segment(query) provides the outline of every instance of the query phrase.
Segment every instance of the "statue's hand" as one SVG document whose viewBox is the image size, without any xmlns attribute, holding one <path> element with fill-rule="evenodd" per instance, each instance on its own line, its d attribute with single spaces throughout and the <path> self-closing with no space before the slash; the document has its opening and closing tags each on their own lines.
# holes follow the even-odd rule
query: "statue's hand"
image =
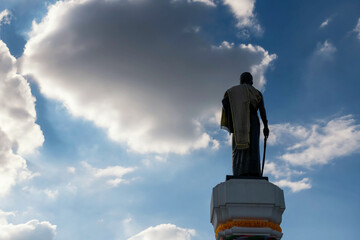
<svg viewBox="0 0 360 240">
<path fill-rule="evenodd" d="M 265 126 L 263 130 L 263 133 L 266 138 L 268 138 L 269 134 L 269 130 L 268 126 Z"/>
</svg>

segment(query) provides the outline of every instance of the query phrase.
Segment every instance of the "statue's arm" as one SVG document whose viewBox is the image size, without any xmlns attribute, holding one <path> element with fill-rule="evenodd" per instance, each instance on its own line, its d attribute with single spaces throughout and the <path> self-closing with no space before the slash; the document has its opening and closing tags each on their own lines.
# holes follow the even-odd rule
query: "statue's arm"
<svg viewBox="0 0 360 240">
<path fill-rule="evenodd" d="M 259 108 L 260 116 L 264 125 L 264 129 L 263 132 L 265 137 L 268 137 L 269 133 L 268 122 L 265 108 L 264 103 L 264 99 L 261 93 L 260 92 L 261 96 L 261 100 L 259 104 Z"/>
</svg>

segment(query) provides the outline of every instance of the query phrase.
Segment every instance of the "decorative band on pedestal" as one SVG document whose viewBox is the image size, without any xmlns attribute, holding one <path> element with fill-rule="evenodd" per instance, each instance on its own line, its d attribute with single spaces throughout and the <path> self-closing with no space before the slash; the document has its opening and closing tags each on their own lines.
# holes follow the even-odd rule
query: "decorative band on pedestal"
<svg viewBox="0 0 360 240">
<path fill-rule="evenodd" d="M 277 224 L 269 221 L 259 220 L 235 220 L 233 221 L 229 221 L 218 226 L 215 232 L 215 237 L 217 240 L 217 236 L 220 231 L 224 231 L 228 229 L 230 229 L 234 227 L 242 227 L 261 228 L 270 228 L 281 233 L 282 231 L 281 227 Z"/>
<path fill-rule="evenodd" d="M 241 235 L 239 236 L 234 236 L 228 237 L 225 239 L 223 240 L 275 240 L 277 239 L 273 237 L 261 236 L 251 236 L 245 235 Z"/>
</svg>

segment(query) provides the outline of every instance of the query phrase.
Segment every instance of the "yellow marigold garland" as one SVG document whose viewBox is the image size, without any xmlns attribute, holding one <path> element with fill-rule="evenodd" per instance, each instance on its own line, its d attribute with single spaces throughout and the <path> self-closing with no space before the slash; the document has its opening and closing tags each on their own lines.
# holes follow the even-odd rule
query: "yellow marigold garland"
<svg viewBox="0 0 360 240">
<path fill-rule="evenodd" d="M 232 221 L 229 221 L 225 223 L 219 225 L 216 230 L 215 235 L 215 237 L 216 239 L 219 231 L 224 231 L 233 227 L 246 227 L 263 228 L 267 227 L 277 231 L 279 232 L 283 232 L 282 231 L 281 227 L 277 224 L 272 222 L 261 220 L 236 220 Z"/>
</svg>

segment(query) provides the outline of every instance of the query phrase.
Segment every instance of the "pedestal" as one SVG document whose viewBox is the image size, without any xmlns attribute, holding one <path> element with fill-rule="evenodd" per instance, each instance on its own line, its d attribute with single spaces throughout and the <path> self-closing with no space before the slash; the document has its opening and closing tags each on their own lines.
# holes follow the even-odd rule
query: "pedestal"
<svg viewBox="0 0 360 240">
<path fill-rule="evenodd" d="M 252 239 L 273 239 L 279 240 L 282 236 L 282 231 L 280 226 L 282 219 L 282 215 L 285 209 L 285 204 L 283 191 L 280 188 L 264 179 L 230 179 L 219 184 L 213 188 L 210 213 L 210 220 L 213 225 L 216 239 L 221 240 Z"/>
</svg>

